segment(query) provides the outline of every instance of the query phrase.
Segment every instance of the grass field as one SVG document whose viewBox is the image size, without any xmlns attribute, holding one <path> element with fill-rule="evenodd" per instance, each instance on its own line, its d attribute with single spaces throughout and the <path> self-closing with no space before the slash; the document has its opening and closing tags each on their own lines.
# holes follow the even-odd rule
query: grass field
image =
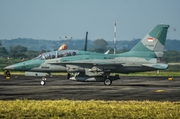
<svg viewBox="0 0 180 119">
<path fill-rule="evenodd" d="M 7 118 L 12 118 L 16 119 L 23 118 L 56 118 L 73 119 L 71 118 L 83 119 L 87 118 L 88 119 L 109 119 L 114 118 L 137 119 L 135 118 L 142 119 L 179 119 L 180 117 L 180 102 L 163 102 L 145 101 L 141 102 L 137 101 L 96 101 L 92 100 L 88 101 L 78 101 L 68 100 L 62 99 L 64 100 L 46 100 L 42 101 L 28 100 L 3 101 L 1 99 L 0 104 L 0 118 L 6 119 Z"/>
</svg>

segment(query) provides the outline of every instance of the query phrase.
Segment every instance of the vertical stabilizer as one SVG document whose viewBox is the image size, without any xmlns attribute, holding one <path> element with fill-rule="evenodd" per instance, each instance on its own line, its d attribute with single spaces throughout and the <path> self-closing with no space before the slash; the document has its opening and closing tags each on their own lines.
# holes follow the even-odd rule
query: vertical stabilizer
<svg viewBox="0 0 180 119">
<path fill-rule="evenodd" d="M 156 56 L 157 57 L 161 57 L 163 56 L 163 52 L 166 39 L 167 31 L 169 27 L 169 25 L 161 24 L 159 25 L 158 25 L 147 34 L 138 44 L 133 47 L 131 51 L 137 51 L 150 52 L 154 52 Z"/>
</svg>

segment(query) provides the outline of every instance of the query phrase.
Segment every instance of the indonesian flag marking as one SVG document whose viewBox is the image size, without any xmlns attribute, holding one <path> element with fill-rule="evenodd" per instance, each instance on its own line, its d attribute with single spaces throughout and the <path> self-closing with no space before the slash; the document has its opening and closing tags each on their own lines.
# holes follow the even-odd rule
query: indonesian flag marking
<svg viewBox="0 0 180 119">
<path fill-rule="evenodd" d="M 153 41 L 153 38 L 149 37 L 148 40 L 149 41 Z"/>
</svg>

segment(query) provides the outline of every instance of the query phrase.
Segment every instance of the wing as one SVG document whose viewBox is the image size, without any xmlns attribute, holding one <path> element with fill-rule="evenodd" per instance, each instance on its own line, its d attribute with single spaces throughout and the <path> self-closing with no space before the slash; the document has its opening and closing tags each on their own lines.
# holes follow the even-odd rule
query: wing
<svg viewBox="0 0 180 119">
<path fill-rule="evenodd" d="M 123 66 L 124 63 L 113 60 L 107 60 L 109 61 L 105 60 L 101 60 L 95 59 L 97 60 L 82 60 L 76 61 L 78 60 L 74 61 L 60 62 L 53 62 L 55 61 L 51 62 L 48 62 L 49 64 L 54 65 L 77 65 L 92 66 L 101 66 L 105 67 L 108 66 L 106 67 L 113 66 L 111 67 Z"/>
<path fill-rule="evenodd" d="M 123 64 L 122 62 L 118 62 L 112 59 L 110 60 L 103 60 L 95 59 L 93 60 L 81 60 L 60 62 L 49 62 L 49 64 L 54 65 L 64 65 L 66 67 L 67 71 L 68 72 L 72 73 L 73 72 L 84 72 L 85 74 L 90 76 L 108 74 L 114 70 L 115 70 L 119 67 L 124 66 L 121 64 Z"/>
</svg>

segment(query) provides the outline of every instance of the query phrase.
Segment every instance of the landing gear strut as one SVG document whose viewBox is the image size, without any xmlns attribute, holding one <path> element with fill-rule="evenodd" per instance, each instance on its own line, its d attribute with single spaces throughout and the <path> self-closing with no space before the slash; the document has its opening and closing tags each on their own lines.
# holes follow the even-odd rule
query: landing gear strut
<svg viewBox="0 0 180 119">
<path fill-rule="evenodd" d="M 46 81 L 46 79 L 47 78 L 43 77 L 40 83 L 41 85 L 45 85 Z"/>
</svg>

